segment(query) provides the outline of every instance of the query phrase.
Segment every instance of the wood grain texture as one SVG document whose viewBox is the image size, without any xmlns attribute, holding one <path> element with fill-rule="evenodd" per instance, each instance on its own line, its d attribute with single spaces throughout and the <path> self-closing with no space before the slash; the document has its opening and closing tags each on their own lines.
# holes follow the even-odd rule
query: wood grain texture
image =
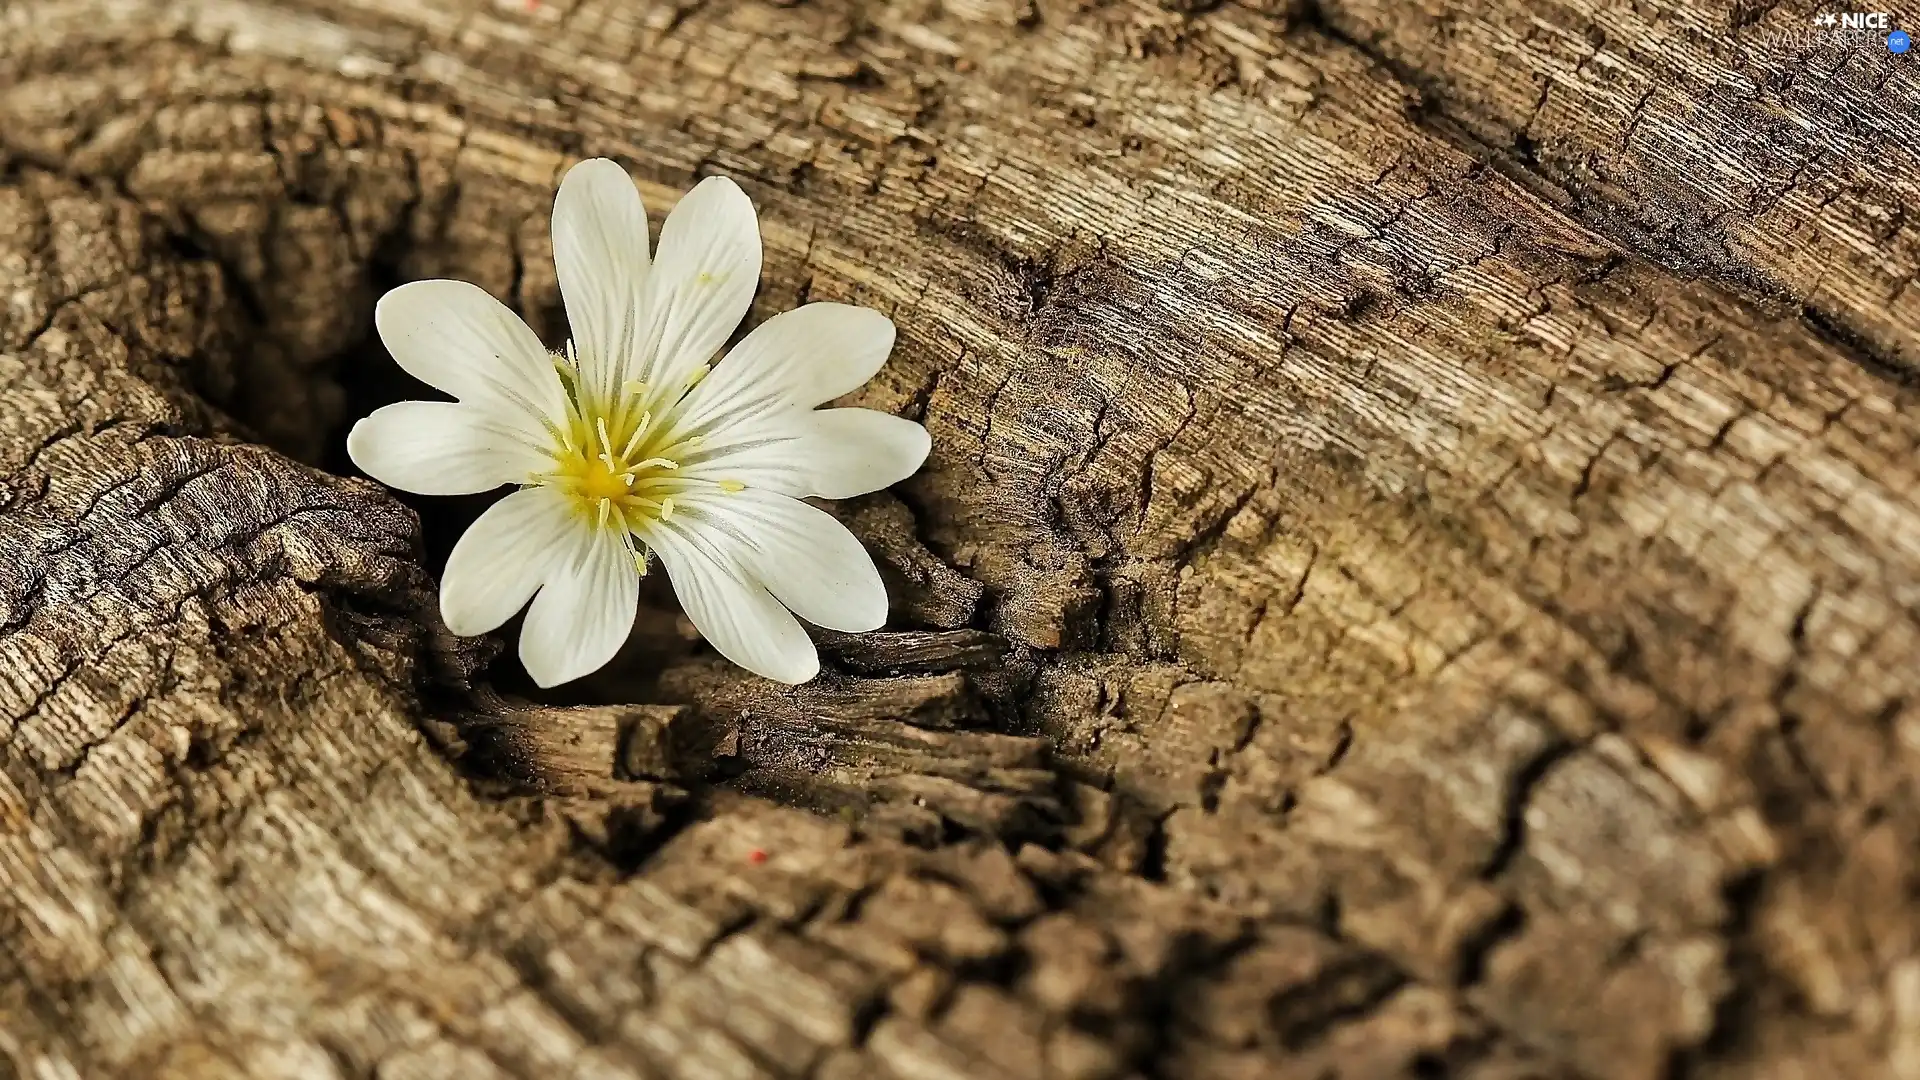
<svg viewBox="0 0 1920 1080">
<path fill-rule="evenodd" d="M 1908 218 L 1919 192 L 1920 80 L 1885 47 L 1888 30 L 1824 28 L 1813 17 L 1833 9 L 1807 3 L 1636 5 L 1578 2 L 1459 5 L 1330 0 L 1317 9 L 1328 27 L 1390 66 L 1419 90 L 1432 128 L 1481 141 L 1532 188 L 1629 248 L 1646 253 L 1680 275 L 1712 277 L 1780 311 L 1797 311 L 1903 382 L 1920 377 L 1919 300 L 1913 292 L 1920 252 Z M 1892 28 L 1920 26 L 1920 7 L 1899 3 L 1884 11 Z"/>
<path fill-rule="evenodd" d="M 1920 668 L 1920 516 L 1915 486 L 1913 69 L 1886 56 L 1767 46 L 1812 9 L 1783 5 L 945 0 L 528 4 L 41 0 L 0 10 L 0 1072 L 29 1077 L 1239 1078 L 1920 1077 Z M 701 174 L 734 175 L 759 205 L 768 255 L 755 320 L 809 298 L 877 306 L 900 327 L 895 359 L 849 402 L 921 419 L 935 438 L 929 467 L 894 491 L 834 507 L 877 555 L 895 605 L 885 634 L 823 637 L 826 677 L 779 690 L 714 661 L 655 591 L 624 655 L 565 699 L 531 700 L 496 639 L 456 640 L 438 623 L 433 574 L 468 502 L 413 503 L 341 473 L 341 430 L 364 407 L 410 394 L 367 329 L 380 288 L 432 275 L 473 279 L 563 336 L 546 226 L 554 185 L 573 160 L 620 159 L 658 216 Z"/>
</svg>

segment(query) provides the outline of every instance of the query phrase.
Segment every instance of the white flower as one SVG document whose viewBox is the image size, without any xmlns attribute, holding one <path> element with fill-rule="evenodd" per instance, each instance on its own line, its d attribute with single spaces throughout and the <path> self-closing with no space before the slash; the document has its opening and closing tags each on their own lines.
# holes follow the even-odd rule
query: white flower
<svg viewBox="0 0 1920 1080">
<path fill-rule="evenodd" d="M 593 672 L 614 657 L 635 621 L 639 578 L 657 553 L 690 620 L 721 654 L 750 671 L 787 683 L 805 682 L 820 669 L 815 649 L 796 617 L 842 632 L 876 630 L 887 617 L 887 596 L 870 556 L 842 525 L 801 498 L 845 498 L 886 487 L 915 473 L 929 452 L 929 436 L 919 424 L 872 410 L 815 408 L 862 385 L 882 366 L 894 342 L 893 324 L 877 311 L 819 302 L 777 315 L 755 329 L 709 372 L 709 364 L 748 311 L 761 269 L 761 245 L 754 206 L 732 181 L 715 177 L 698 184 L 669 214 L 650 265 L 647 217 L 635 185 L 618 165 L 601 158 L 573 166 L 556 195 L 552 231 L 558 277 L 573 337 L 563 354 L 551 354 L 517 316 L 476 285 L 450 280 L 415 281 L 385 294 L 375 312 L 379 333 L 401 368 L 458 400 L 397 402 L 358 422 L 347 439 L 357 466 L 388 485 L 421 494 L 454 495 L 522 485 L 480 516 L 454 547 L 442 582 L 442 616 L 454 634 L 477 635 L 498 628 L 531 600 L 518 649 L 535 682 L 549 687 Z"/>
</svg>

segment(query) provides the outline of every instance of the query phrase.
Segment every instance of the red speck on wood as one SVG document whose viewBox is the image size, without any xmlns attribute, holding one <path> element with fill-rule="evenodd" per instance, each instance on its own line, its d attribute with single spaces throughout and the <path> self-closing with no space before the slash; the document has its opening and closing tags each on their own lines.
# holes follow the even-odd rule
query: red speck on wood
<svg viewBox="0 0 1920 1080">
<path fill-rule="evenodd" d="M 767 858 L 766 851 L 756 848 L 748 852 L 748 861 L 754 864 L 761 864 L 765 862 Z"/>
</svg>

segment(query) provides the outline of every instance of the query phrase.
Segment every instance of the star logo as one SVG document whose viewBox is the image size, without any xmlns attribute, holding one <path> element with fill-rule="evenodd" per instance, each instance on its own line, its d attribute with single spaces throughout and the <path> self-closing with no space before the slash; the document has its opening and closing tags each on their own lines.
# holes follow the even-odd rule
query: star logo
<svg viewBox="0 0 1920 1080">
<path fill-rule="evenodd" d="M 1815 16 L 1814 21 L 1816 25 L 1823 26 L 1832 26 L 1836 24 L 1838 20 L 1836 14 L 1824 12 Z"/>
</svg>

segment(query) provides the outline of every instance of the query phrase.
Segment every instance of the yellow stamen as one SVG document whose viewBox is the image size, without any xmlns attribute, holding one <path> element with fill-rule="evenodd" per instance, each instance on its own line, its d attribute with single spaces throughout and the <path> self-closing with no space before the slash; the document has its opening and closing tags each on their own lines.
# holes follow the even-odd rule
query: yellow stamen
<svg viewBox="0 0 1920 1080">
<path fill-rule="evenodd" d="M 625 448 L 621 452 L 622 458 L 631 457 L 638 447 L 645 432 L 651 424 L 652 416 L 651 411 L 643 411 L 639 421 Z"/>
<path fill-rule="evenodd" d="M 672 497 L 663 497 L 659 505 L 659 517 L 662 522 L 670 521 L 674 508 L 674 503 Z"/>
<path fill-rule="evenodd" d="M 690 374 L 686 382 L 686 387 L 690 389 L 698 385 L 712 370 L 708 364 L 701 364 Z"/>
<path fill-rule="evenodd" d="M 717 482 L 721 491 L 731 494 L 740 492 L 745 490 L 746 485 L 740 481 L 728 479 Z"/>
<path fill-rule="evenodd" d="M 596 430 L 605 451 L 599 455 L 600 460 L 607 464 L 610 471 L 613 467 L 613 451 L 605 417 L 596 417 Z"/>
</svg>

